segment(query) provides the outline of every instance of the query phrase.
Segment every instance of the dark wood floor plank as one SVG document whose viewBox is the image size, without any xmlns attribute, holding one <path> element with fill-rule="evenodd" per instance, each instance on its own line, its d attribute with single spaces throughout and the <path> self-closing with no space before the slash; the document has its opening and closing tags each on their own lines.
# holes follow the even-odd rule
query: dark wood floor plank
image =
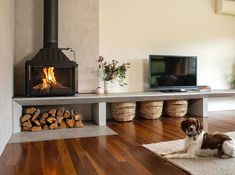
<svg viewBox="0 0 235 175">
<path fill-rule="evenodd" d="M 73 163 L 70 154 L 69 156 L 69 152 L 65 143 L 64 140 L 58 140 L 57 143 L 59 151 L 60 157 L 63 163 L 63 167 L 65 171 L 64 172 L 65 175 L 75 175 L 77 174 Z"/>
<path fill-rule="evenodd" d="M 185 135 L 180 129 L 180 124 L 183 118 L 162 118 L 157 120 L 149 120 L 139 119 L 125 123 L 112 121 L 108 122 L 108 126 L 118 133 L 118 135 L 105 136 L 85 138 L 48 141 L 40 142 L 23 143 L 7 144 L 7 145 L 0 159 L 0 174 L 7 175 L 78 175 L 133 175 L 131 174 L 138 175 L 184 175 L 188 174 L 179 168 L 151 152 L 143 147 L 142 144 L 156 143 L 164 141 L 179 139 L 183 138 Z M 219 112 L 211 113 L 209 118 L 198 118 L 204 122 L 205 131 L 214 132 L 224 132 L 235 131 L 235 111 L 223 111 Z"/>
</svg>

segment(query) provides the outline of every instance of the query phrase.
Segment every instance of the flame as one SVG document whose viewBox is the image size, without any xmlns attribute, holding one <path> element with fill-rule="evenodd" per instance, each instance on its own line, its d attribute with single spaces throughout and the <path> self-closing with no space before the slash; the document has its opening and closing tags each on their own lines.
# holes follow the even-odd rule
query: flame
<svg viewBox="0 0 235 175">
<path fill-rule="evenodd" d="M 45 77 L 43 80 L 44 82 L 44 79 L 46 84 L 51 84 L 52 83 L 57 84 L 57 83 L 54 72 L 54 67 L 52 67 L 46 68 L 46 66 L 43 70 L 43 71 L 45 75 Z"/>
<path fill-rule="evenodd" d="M 51 88 L 66 88 L 63 85 L 58 82 L 57 82 L 54 71 L 54 67 L 45 67 L 44 69 L 43 67 L 44 78 L 42 80 L 42 84 L 39 84 L 33 87 L 33 89 L 47 90 Z"/>
<path fill-rule="evenodd" d="M 45 68 L 47 67 L 43 68 L 43 73 L 44 71 L 45 78 L 42 79 L 43 83 L 42 81 L 42 85 L 41 89 L 43 90 L 51 88 L 52 84 L 57 84 L 57 83 L 54 72 L 54 67 Z"/>
</svg>

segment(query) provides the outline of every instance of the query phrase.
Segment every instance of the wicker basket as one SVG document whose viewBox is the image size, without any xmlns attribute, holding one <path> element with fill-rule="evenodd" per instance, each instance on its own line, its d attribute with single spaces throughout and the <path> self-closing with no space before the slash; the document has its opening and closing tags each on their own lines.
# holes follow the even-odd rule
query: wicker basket
<svg viewBox="0 0 235 175">
<path fill-rule="evenodd" d="M 135 116 L 136 107 L 136 103 L 134 102 L 122 102 L 120 103 L 112 103 L 111 106 L 111 113 L 113 118 L 118 121 L 129 121 L 133 120 L 133 119 Z"/>
<path fill-rule="evenodd" d="M 182 117 L 186 115 L 188 106 L 188 102 L 185 100 L 173 100 L 175 101 L 171 100 L 173 101 L 166 101 L 165 110 L 166 114 L 171 117 Z"/>
<path fill-rule="evenodd" d="M 140 113 L 141 117 L 145 118 L 146 119 L 155 119 L 159 118 L 162 114 L 163 106 L 163 101 L 148 101 L 146 102 L 140 102 Z"/>
</svg>

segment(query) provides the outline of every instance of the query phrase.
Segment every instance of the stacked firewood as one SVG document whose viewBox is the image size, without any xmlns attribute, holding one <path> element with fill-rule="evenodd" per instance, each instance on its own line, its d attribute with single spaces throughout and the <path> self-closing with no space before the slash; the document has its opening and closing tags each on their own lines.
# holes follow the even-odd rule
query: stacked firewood
<svg viewBox="0 0 235 175">
<path fill-rule="evenodd" d="M 23 110 L 23 114 L 20 120 L 22 129 L 22 131 L 33 131 L 50 130 L 62 128 L 80 128 L 85 126 L 81 120 L 81 117 L 76 111 L 72 110 L 66 110 L 63 108 L 56 109 L 54 108 L 49 110 L 49 111 L 41 113 L 39 108 L 31 107 L 30 108 L 26 108 Z"/>
</svg>

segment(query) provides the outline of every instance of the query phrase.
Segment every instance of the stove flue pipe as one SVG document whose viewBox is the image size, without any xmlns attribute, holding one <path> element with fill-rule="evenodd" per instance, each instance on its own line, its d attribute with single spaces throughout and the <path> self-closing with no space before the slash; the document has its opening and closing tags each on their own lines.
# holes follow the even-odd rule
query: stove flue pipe
<svg viewBox="0 0 235 175">
<path fill-rule="evenodd" d="M 58 0 L 44 0 L 44 48 L 58 48 Z"/>
</svg>

